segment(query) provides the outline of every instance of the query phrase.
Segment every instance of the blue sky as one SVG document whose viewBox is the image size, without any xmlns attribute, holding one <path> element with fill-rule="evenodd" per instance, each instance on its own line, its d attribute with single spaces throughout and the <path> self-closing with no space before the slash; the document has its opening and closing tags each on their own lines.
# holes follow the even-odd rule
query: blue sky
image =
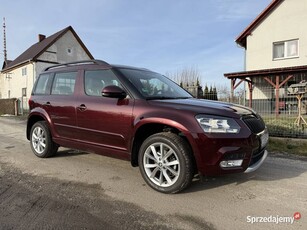
<svg viewBox="0 0 307 230">
<path fill-rule="evenodd" d="M 208 85 L 231 84 L 224 78 L 223 73 L 244 71 L 244 50 L 237 47 L 234 40 L 265 7 L 270 4 L 271 0 L 157 0 L 153 1 L 145 0 L 95 0 L 91 1 L 69 0 L 38 1 L 30 0 L 16 0 L 12 1 L 2 1 L 0 5 L 0 17 L 6 17 L 8 59 L 14 59 L 37 41 L 39 32 L 48 36 L 70 25 L 72 26 L 95 58 L 104 60 L 113 64 L 121 64 L 144 67 L 163 74 L 168 73 L 174 73 L 183 69 L 192 67 L 198 69 L 202 77 L 201 82 Z M 0 61 L 3 62 L 3 55 L 1 55 Z M 1 47 L 3 37 L 1 31 Z"/>
</svg>

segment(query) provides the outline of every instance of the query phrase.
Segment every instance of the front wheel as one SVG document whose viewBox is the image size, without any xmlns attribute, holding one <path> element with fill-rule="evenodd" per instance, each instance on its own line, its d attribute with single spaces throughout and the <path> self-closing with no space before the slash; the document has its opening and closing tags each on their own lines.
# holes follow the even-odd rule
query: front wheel
<svg viewBox="0 0 307 230">
<path fill-rule="evenodd" d="M 32 126 L 30 134 L 30 142 L 31 148 L 34 154 L 39 157 L 42 158 L 46 158 L 52 156 L 57 152 L 58 148 L 58 147 L 52 140 L 51 136 L 50 131 L 45 121 L 38 121 Z"/>
<path fill-rule="evenodd" d="M 158 133 L 147 138 L 143 143 L 139 151 L 139 156 L 138 160 L 141 174 L 148 185 L 159 192 L 166 193 L 176 193 L 186 188 L 191 182 L 194 175 L 191 152 L 189 147 L 185 140 L 173 133 Z"/>
</svg>

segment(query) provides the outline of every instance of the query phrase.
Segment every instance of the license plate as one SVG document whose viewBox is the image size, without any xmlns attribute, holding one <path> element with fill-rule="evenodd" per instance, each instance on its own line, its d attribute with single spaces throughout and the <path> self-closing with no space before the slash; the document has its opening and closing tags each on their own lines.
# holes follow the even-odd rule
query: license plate
<svg viewBox="0 0 307 230">
<path fill-rule="evenodd" d="M 269 135 L 266 129 L 264 132 L 260 134 L 261 149 L 263 149 L 268 143 L 269 137 Z"/>
</svg>

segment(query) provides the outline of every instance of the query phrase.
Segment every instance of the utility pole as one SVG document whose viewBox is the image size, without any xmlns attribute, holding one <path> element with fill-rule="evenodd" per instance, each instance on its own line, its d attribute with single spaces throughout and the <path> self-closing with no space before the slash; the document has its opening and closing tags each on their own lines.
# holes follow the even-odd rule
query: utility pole
<svg viewBox="0 0 307 230">
<path fill-rule="evenodd" d="M 3 51 L 4 57 L 4 61 L 6 65 L 7 63 L 7 56 L 6 41 L 6 30 L 5 17 L 3 17 L 3 45 L 4 49 Z"/>
</svg>

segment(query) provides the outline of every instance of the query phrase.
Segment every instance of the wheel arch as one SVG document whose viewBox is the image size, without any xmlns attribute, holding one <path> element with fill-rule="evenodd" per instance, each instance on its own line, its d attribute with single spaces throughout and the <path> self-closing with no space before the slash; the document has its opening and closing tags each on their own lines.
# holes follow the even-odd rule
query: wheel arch
<svg viewBox="0 0 307 230">
<path fill-rule="evenodd" d="M 30 132 L 32 127 L 36 122 L 41 121 L 46 121 L 48 124 L 49 126 L 50 119 L 46 118 L 49 117 L 44 114 L 46 113 L 45 110 L 42 114 L 42 112 L 38 112 L 34 111 L 35 112 L 31 112 L 31 113 L 28 117 L 27 123 L 26 134 L 27 139 L 30 140 Z"/>
<path fill-rule="evenodd" d="M 195 169 L 195 171 L 197 166 L 196 164 L 195 157 L 193 151 L 193 149 L 188 137 L 187 136 L 187 130 L 183 127 L 170 125 L 169 123 L 164 123 L 153 121 L 151 122 L 147 122 L 140 125 L 138 127 L 134 135 L 134 138 L 132 143 L 131 154 L 131 164 L 134 168 L 138 166 L 138 158 L 139 150 L 143 142 L 150 136 L 157 133 L 164 132 L 170 132 L 175 134 L 179 136 L 185 140 L 191 152 L 191 155 Z"/>
</svg>

